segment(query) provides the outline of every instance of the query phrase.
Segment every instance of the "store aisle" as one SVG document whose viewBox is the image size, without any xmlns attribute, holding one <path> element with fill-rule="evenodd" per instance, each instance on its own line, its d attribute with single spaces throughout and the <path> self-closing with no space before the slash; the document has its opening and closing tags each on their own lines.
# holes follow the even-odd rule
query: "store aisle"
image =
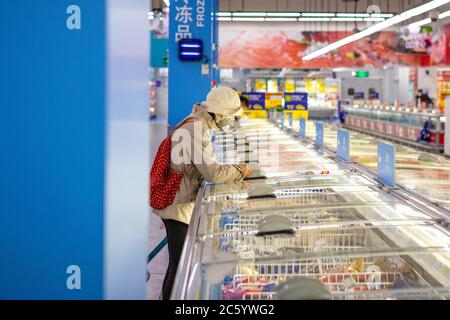
<svg viewBox="0 0 450 320">
<path fill-rule="evenodd" d="M 166 270 L 168 262 L 168 257 L 167 246 L 148 264 L 147 269 L 150 274 L 150 278 L 147 284 L 148 299 L 154 300 L 159 298 L 160 290 L 161 292 L 162 283 Z M 150 147 L 150 158 L 152 162 L 160 142 L 164 139 L 166 130 L 166 120 L 152 120 L 149 125 Z M 149 237 L 148 252 L 154 249 L 165 237 L 165 231 L 164 226 L 160 218 L 159 218 L 154 214 L 150 212 L 149 223 Z"/>
</svg>

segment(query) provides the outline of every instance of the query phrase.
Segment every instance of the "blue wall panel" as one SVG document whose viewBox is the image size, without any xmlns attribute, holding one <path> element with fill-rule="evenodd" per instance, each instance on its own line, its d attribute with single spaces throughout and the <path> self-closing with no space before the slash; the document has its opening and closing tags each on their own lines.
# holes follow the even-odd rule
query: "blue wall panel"
<svg viewBox="0 0 450 320">
<path fill-rule="evenodd" d="M 85 299 L 102 298 L 103 240 L 103 205 L 105 98 L 105 4 L 103 0 L 81 0 L 73 1 L 57 0 L 22 0 L 18 1 L 2 1 L 0 5 L 0 39 L 2 46 L 0 53 L 0 151 L 0 298 L 56 298 L 61 299 L 80 298 Z M 68 30 L 66 26 L 66 9 L 71 3 L 81 7 L 82 30 Z M 81 290 L 68 290 L 66 286 L 66 268 L 70 265 L 78 265 L 81 269 Z"/>
</svg>

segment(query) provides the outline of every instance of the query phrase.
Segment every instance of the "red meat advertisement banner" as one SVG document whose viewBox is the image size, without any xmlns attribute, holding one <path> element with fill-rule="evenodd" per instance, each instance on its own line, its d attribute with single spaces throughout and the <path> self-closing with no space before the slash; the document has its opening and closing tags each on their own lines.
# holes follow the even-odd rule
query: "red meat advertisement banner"
<svg viewBox="0 0 450 320">
<path fill-rule="evenodd" d="M 333 32 L 329 31 L 305 32 L 263 31 L 248 30 L 242 31 L 235 31 L 227 36 L 220 45 L 219 58 L 219 65 L 223 68 L 322 68 L 349 67 L 373 67 L 378 68 L 391 65 L 398 65 L 417 66 L 429 62 L 429 54 L 401 53 L 399 49 L 399 35 L 395 32 L 387 31 L 365 38 L 342 47 L 330 53 L 309 61 L 304 61 L 302 57 L 328 44 L 348 36 L 350 32 L 342 31 Z"/>
</svg>

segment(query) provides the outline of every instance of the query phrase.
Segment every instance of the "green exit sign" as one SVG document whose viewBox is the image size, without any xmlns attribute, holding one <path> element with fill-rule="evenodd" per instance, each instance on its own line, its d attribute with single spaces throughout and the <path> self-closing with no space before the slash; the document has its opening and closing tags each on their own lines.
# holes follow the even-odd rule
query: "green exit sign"
<svg viewBox="0 0 450 320">
<path fill-rule="evenodd" d="M 369 76 L 369 72 L 367 71 L 355 71 L 357 72 L 353 72 L 353 76 L 355 77 L 362 78 L 367 78 Z"/>
</svg>

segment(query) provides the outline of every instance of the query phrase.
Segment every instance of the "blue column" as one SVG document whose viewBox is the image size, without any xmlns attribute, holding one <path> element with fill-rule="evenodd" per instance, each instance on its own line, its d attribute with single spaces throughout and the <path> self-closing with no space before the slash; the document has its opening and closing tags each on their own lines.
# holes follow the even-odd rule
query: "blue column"
<svg viewBox="0 0 450 320">
<path fill-rule="evenodd" d="M 0 180 L 0 298 L 15 299 L 47 299 L 51 298 L 72 299 L 102 299 L 103 289 L 101 280 L 103 273 L 103 202 L 105 118 L 105 0 L 51 1 L 22 0 L 18 1 L 3 1 L 0 10 L 0 41 L 2 45 L 0 52 L 0 104 L 1 108 L 0 125 L 0 167 L 2 172 Z M 79 266 L 81 273 L 81 289 L 69 290 L 66 284 L 69 275 L 65 272 L 70 265 Z M 77 13 L 68 8 L 75 3 L 80 9 L 80 19 L 65 21 L 71 17 L 66 12 Z M 80 20 L 82 29 L 75 29 Z"/>
<path fill-rule="evenodd" d="M 211 20 L 212 5 L 210 1 L 184 0 L 172 0 L 170 7 L 169 54 L 169 123 L 172 128 L 191 112 L 193 104 L 204 100 L 211 87 L 211 63 L 212 59 L 211 52 L 212 35 Z M 202 39 L 204 44 L 205 60 L 196 62 L 183 62 L 178 59 L 178 45 L 177 41 L 182 38 L 189 38 Z M 209 64 L 207 71 L 202 73 L 202 64 Z"/>
<path fill-rule="evenodd" d="M 129 0 L 118 9 L 114 4 L 122 0 L 21 0 L 17 1 L 2 1 L 0 7 L 0 41 L 2 45 L 0 52 L 0 150 L 0 299 L 103 299 L 111 286 L 104 283 L 107 276 L 118 282 L 122 273 L 128 279 L 122 283 L 120 298 L 145 298 L 145 264 L 148 163 L 145 138 L 148 133 L 146 72 L 148 67 L 147 51 L 135 53 L 136 43 L 143 42 L 141 47 L 146 48 L 148 39 L 147 0 Z M 124 198 L 110 190 L 122 185 L 135 196 Z M 121 268 L 112 268 L 117 260 L 126 261 Z M 110 213 L 114 210 L 121 212 L 122 220 Z M 134 160 L 126 160 L 137 155 L 131 148 L 142 150 Z M 117 137 L 122 138 L 124 147 L 118 146 Z M 124 49 L 113 54 L 112 46 Z M 133 209 L 138 205 L 143 208 L 140 213 Z M 116 26 L 115 33 L 110 32 L 112 24 Z M 123 161 L 110 161 L 120 156 Z M 105 202 L 105 197 L 116 201 Z M 123 18 L 124 12 L 131 22 Z M 105 180 L 114 185 L 105 185 Z"/>
</svg>

